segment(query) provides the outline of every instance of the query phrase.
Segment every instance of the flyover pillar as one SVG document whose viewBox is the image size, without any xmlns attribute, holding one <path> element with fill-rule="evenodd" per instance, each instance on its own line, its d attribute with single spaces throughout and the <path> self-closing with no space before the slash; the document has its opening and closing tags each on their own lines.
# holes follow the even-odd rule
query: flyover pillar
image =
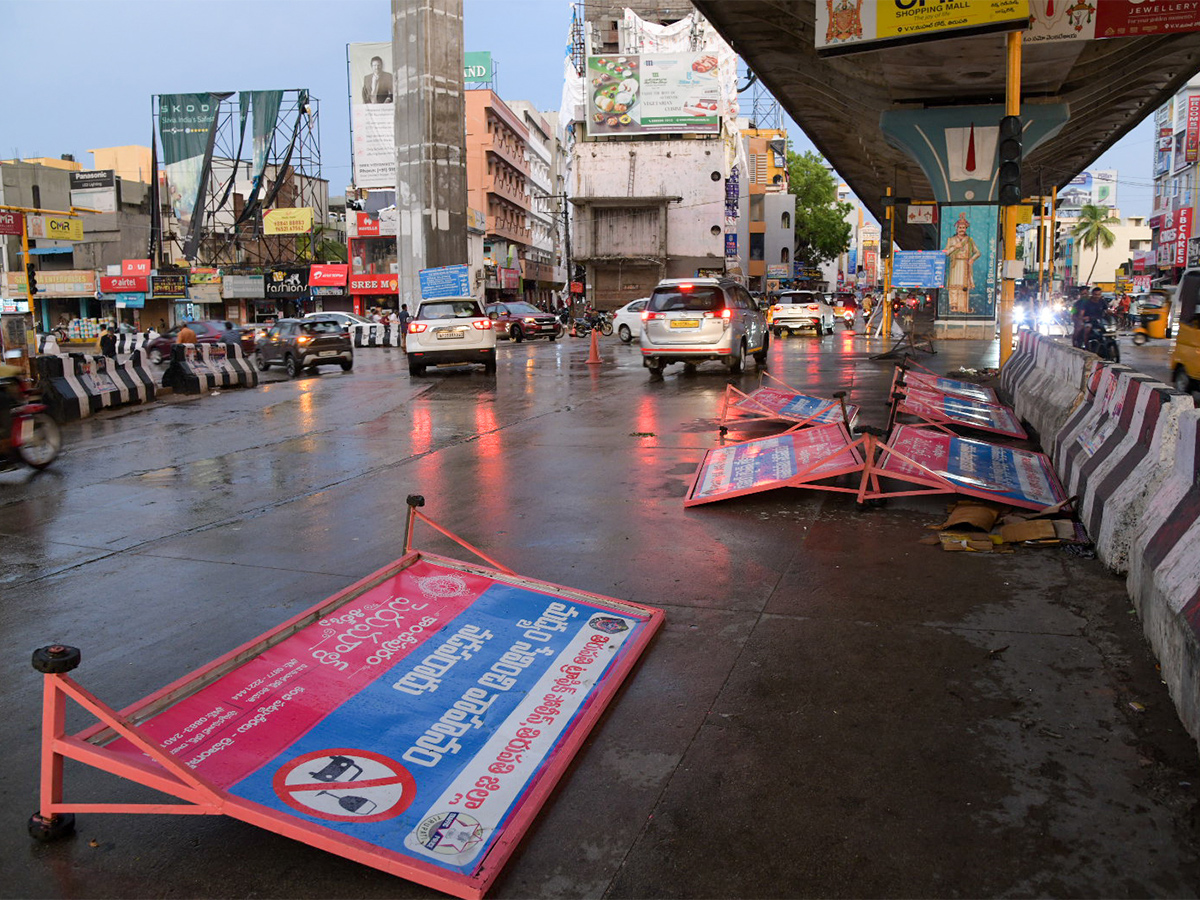
<svg viewBox="0 0 1200 900">
<path fill-rule="evenodd" d="M 884 111 L 879 122 L 887 142 L 904 151 L 920 165 L 930 183 L 939 208 L 938 224 L 931 227 L 926 245 L 947 252 L 947 285 L 939 292 L 937 330 L 938 338 L 993 338 L 1001 294 L 997 261 L 1002 255 L 997 183 L 999 122 L 1006 113 L 1006 105 L 998 104 Z M 1028 104 L 1023 106 L 1022 122 L 1024 155 L 1057 134 L 1070 118 L 1066 103 Z"/>
<path fill-rule="evenodd" d="M 465 151 L 465 103 L 463 79 L 463 0 L 392 0 L 395 115 L 397 234 L 399 301 L 412 307 L 420 296 L 419 269 L 467 262 L 466 218 L 467 194 Z"/>
</svg>

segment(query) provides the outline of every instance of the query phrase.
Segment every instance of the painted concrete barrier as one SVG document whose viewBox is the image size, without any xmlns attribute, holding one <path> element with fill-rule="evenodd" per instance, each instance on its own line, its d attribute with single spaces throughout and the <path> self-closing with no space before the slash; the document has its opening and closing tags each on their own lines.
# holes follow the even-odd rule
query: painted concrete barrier
<svg viewBox="0 0 1200 900">
<path fill-rule="evenodd" d="M 390 347 L 399 347 L 401 343 L 401 332 L 399 326 L 394 323 L 384 324 L 378 323 L 370 324 L 355 324 L 350 327 L 354 348 L 386 346 Z"/>
<path fill-rule="evenodd" d="M 1056 462 L 1060 478 L 1071 494 L 1079 497 L 1078 512 L 1103 562 L 1116 573 L 1127 572 L 1129 549 L 1150 498 L 1173 468 L 1179 416 L 1193 406 L 1190 396 L 1123 366 L 1104 366 L 1099 369 L 1096 394 L 1087 401 L 1093 415 L 1083 417 L 1083 423 L 1061 447 Z"/>
<path fill-rule="evenodd" d="M 86 354 L 39 355 L 34 360 L 44 401 L 58 421 L 72 421 L 87 417 L 102 409 L 147 402 L 156 398 L 156 385 L 141 350 L 136 350 L 122 361 Z"/>
<path fill-rule="evenodd" d="M 214 344 L 176 344 L 172 347 L 171 358 L 162 380 L 163 386 L 171 388 L 181 393 L 196 394 L 220 388 L 245 387 L 255 387 L 258 383 L 258 374 L 246 358 L 240 345 Z"/>
<path fill-rule="evenodd" d="M 1000 385 L 1002 390 L 1010 400 L 1016 396 L 1020 387 L 1027 378 L 1035 363 L 1035 351 L 1038 335 L 1033 332 L 1027 330 L 1018 332 L 1017 341 L 1012 353 L 1000 371 Z"/>
<path fill-rule="evenodd" d="M 1141 618 L 1145 634 L 1159 661 L 1162 678 L 1168 687 L 1182 722 L 1194 739 L 1200 739 L 1200 551 L 1200 409 L 1182 412 L 1177 420 L 1178 434 L 1173 454 L 1173 465 L 1146 505 L 1129 554 L 1128 589 Z"/>
<path fill-rule="evenodd" d="M 1069 344 L 1034 334 L 1030 340 L 1032 361 L 1025 364 L 1025 371 L 1014 379 L 1015 387 L 1011 395 L 1014 410 L 1040 437 L 1044 448 L 1048 450 L 1052 437 L 1058 433 L 1071 413 L 1085 397 L 1087 377 L 1096 357 Z"/>
</svg>

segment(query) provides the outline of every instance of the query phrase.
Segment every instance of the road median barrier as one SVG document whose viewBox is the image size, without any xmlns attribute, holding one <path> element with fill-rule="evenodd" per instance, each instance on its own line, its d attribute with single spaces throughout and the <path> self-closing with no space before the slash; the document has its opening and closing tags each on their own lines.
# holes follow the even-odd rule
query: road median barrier
<svg viewBox="0 0 1200 900">
<path fill-rule="evenodd" d="M 141 350 L 135 350 L 123 361 L 87 354 L 63 354 L 37 356 L 34 360 L 43 397 L 53 416 L 60 421 L 72 421 L 87 417 L 105 408 L 144 403 L 155 399 L 156 385 Z"/>
<path fill-rule="evenodd" d="M 198 394 L 221 388 L 244 387 L 254 387 L 258 385 L 258 374 L 246 358 L 240 345 L 214 344 L 176 344 L 172 347 L 171 358 L 162 380 L 163 386 L 171 388 L 179 393 Z"/>
<path fill-rule="evenodd" d="M 1200 410 L 1187 409 L 1176 418 L 1177 435 L 1172 452 L 1165 453 L 1174 463 L 1150 496 L 1137 527 L 1129 553 L 1128 590 L 1143 623 L 1143 630 L 1159 661 L 1162 679 L 1167 685 L 1183 725 L 1194 739 L 1200 741 L 1200 560 L 1200 464 Z"/>
<path fill-rule="evenodd" d="M 350 326 L 352 340 L 354 348 L 371 347 L 399 347 L 401 343 L 401 329 L 398 324 L 391 324 L 373 323 L 371 324 L 357 324 Z"/>
<path fill-rule="evenodd" d="M 1006 381 L 1004 376 L 1016 355 L 1010 359 L 1002 372 L 1001 385 L 1010 395 L 1013 407 L 1019 417 L 1029 424 L 1040 437 L 1046 451 L 1051 452 L 1050 442 L 1085 396 L 1088 376 L 1096 357 L 1069 344 L 1024 331 L 1019 346 L 1025 348 L 1012 375 Z"/>
</svg>

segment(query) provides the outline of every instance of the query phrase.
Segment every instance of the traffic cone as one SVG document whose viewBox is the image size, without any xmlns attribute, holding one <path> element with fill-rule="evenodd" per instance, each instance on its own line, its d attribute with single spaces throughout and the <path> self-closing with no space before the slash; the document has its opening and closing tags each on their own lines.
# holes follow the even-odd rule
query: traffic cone
<svg viewBox="0 0 1200 900">
<path fill-rule="evenodd" d="M 590 365 L 598 365 L 602 362 L 599 355 L 598 340 L 599 329 L 594 327 L 591 333 L 590 352 L 586 363 Z"/>
<path fill-rule="evenodd" d="M 575 321 L 572 318 L 570 331 L 569 336 L 573 338 L 577 337 Z"/>
</svg>

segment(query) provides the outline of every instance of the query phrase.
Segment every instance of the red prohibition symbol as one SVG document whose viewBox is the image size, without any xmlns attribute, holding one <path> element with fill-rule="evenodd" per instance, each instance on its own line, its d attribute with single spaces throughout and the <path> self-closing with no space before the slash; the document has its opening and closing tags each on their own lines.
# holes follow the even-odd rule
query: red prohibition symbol
<svg viewBox="0 0 1200 900">
<path fill-rule="evenodd" d="M 398 816 L 412 804 L 416 795 L 416 780 L 403 765 L 381 754 L 361 749 L 335 748 L 306 753 L 291 760 L 276 770 L 272 784 L 279 799 L 294 809 L 309 816 L 340 822 L 377 822 Z"/>
</svg>

